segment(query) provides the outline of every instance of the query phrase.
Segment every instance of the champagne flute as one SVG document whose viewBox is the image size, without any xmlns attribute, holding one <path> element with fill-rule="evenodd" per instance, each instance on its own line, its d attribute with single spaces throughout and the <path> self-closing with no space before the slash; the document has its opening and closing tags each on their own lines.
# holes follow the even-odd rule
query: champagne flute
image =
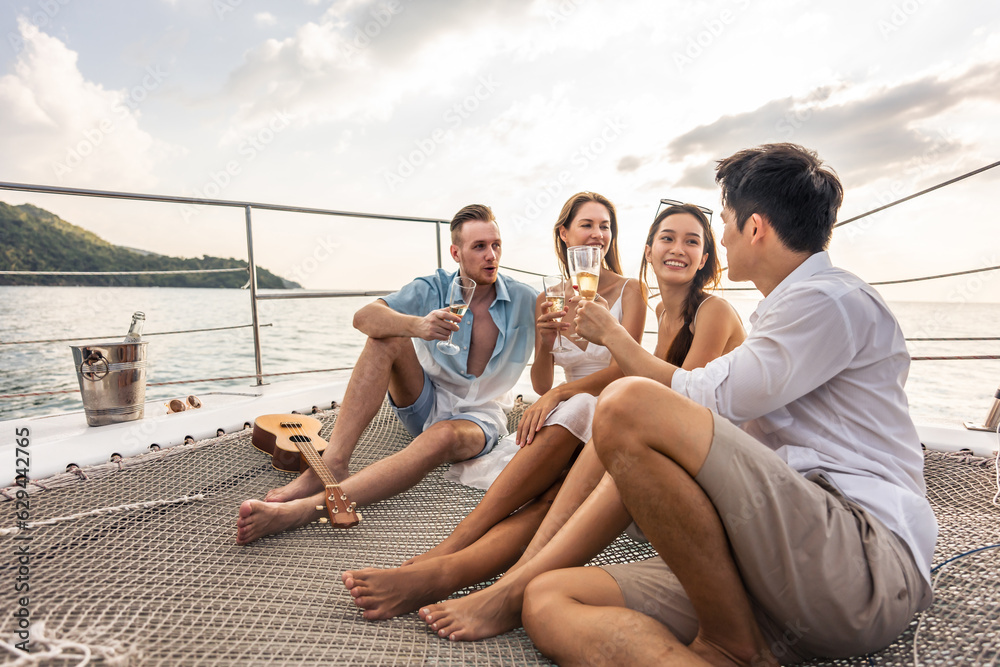
<svg viewBox="0 0 1000 667">
<path fill-rule="evenodd" d="M 565 279 L 562 275 L 551 275 L 542 277 L 547 301 L 551 304 L 551 311 L 562 311 L 565 307 L 565 297 L 569 287 Z M 561 335 L 561 331 L 557 328 L 557 340 L 552 349 L 553 352 L 565 352 L 571 349 L 564 344 Z M 562 317 L 555 321 L 562 322 Z"/>
<path fill-rule="evenodd" d="M 583 300 L 592 301 L 596 298 L 602 260 L 603 248 L 599 246 L 574 246 L 567 249 L 567 261 L 570 278 Z M 569 338 L 574 341 L 581 342 L 586 340 L 574 332 Z"/>
<path fill-rule="evenodd" d="M 449 312 L 463 318 L 477 285 L 472 279 L 461 276 L 456 276 L 451 283 L 449 290 Z M 437 347 L 443 354 L 454 355 L 461 351 L 459 347 L 452 342 L 453 331 L 446 341 L 438 341 Z"/>
</svg>

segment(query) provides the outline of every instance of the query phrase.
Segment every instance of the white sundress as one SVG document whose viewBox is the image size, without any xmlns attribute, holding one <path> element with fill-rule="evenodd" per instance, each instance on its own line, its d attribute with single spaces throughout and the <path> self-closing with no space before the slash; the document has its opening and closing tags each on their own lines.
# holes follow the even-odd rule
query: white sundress
<svg viewBox="0 0 1000 667">
<path fill-rule="evenodd" d="M 516 442 L 516 432 L 500 440 L 491 452 L 481 457 L 453 464 L 444 474 L 444 479 L 479 489 L 487 489 L 519 449 Z M 559 403 L 548 415 L 542 426 L 558 425 L 563 426 L 581 442 L 589 441 L 597 397 L 587 393 L 578 393 Z M 589 343 L 582 349 L 564 337 L 564 343 L 570 350 L 565 352 L 553 352 L 553 361 L 563 368 L 568 383 L 608 367 L 612 359 L 610 351 L 604 346 Z M 620 323 L 623 316 L 622 296 L 624 292 L 624 285 L 617 301 L 608 309 Z"/>
</svg>

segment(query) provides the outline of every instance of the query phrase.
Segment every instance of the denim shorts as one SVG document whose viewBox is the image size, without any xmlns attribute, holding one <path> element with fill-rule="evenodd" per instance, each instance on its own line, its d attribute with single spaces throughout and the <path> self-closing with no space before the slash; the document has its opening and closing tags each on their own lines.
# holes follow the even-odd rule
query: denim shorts
<svg viewBox="0 0 1000 667">
<path fill-rule="evenodd" d="M 420 395 L 412 405 L 404 407 L 397 407 L 389 395 L 389 402 L 397 417 L 411 435 L 415 437 L 422 433 L 426 422 L 435 404 L 435 387 L 428 375 L 424 372 L 424 382 Z M 489 421 L 485 421 L 473 415 L 463 413 L 449 416 L 439 421 L 452 420 L 466 420 L 477 424 L 484 433 L 485 444 L 482 450 L 473 459 L 486 455 L 494 448 L 499 439 L 499 430 L 496 424 Z"/>
</svg>

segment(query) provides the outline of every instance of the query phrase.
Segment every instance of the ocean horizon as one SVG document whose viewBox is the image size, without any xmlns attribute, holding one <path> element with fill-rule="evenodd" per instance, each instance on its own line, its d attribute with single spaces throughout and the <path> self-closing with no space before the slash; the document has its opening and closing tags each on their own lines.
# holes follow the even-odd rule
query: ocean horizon
<svg viewBox="0 0 1000 667">
<path fill-rule="evenodd" d="M 146 314 L 145 335 L 147 343 L 147 401 L 214 391 L 246 391 L 255 384 L 254 379 L 214 380 L 255 374 L 254 360 L 249 291 L 228 289 L 129 287 L 65 287 L 3 286 L 0 295 L 0 421 L 83 410 L 70 345 L 123 340 L 135 310 Z M 372 300 L 369 296 L 258 302 L 264 374 L 353 367 L 366 339 L 352 327 L 353 312 Z M 1000 360 L 959 360 L 953 361 L 912 361 L 906 389 L 915 422 L 956 425 L 985 417 L 1000 379 Z M 907 338 L 986 337 L 1000 330 L 1000 304 L 888 301 Z M 913 357 L 937 356 L 1000 355 L 1000 343 L 993 341 L 914 341 L 907 344 Z M 746 324 L 760 297 L 754 292 L 724 292 Z M 347 378 L 349 369 L 336 372 L 286 376 L 290 378 Z M 237 329 L 165 335 L 159 333 L 241 326 Z M 656 336 L 646 333 L 643 345 L 651 350 Z M 52 343 L 11 344 L 17 341 L 60 340 Z M 647 320 L 647 332 L 656 326 L 652 315 Z"/>
</svg>

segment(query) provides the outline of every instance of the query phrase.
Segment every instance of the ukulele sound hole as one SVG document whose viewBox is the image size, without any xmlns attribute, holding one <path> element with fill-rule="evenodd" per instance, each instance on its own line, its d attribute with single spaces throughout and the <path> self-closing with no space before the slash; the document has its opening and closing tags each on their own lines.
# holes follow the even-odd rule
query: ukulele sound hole
<svg viewBox="0 0 1000 667">
<path fill-rule="evenodd" d="M 297 443 L 309 442 L 312 440 L 308 436 L 304 435 L 293 435 L 289 437 L 289 441 Z"/>
</svg>

